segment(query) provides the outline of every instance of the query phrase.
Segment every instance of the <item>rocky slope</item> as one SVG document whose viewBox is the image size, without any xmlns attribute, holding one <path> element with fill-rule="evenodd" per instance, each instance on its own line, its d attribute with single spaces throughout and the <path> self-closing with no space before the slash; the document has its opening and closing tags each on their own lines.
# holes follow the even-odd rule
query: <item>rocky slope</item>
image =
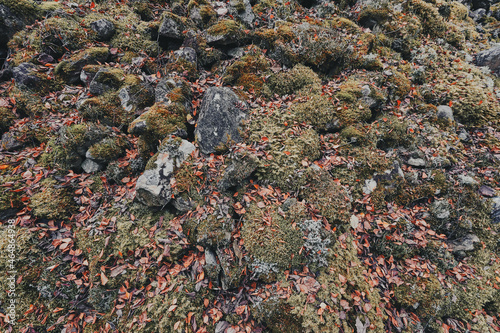
<svg viewBox="0 0 500 333">
<path fill-rule="evenodd" d="M 499 59 L 500 4 L 485 0 L 463 2 L 443 0 L 369 1 L 279 0 L 181 1 L 58 1 L 0 0 L 0 60 L 5 62 L 0 73 L 0 247 L 2 254 L 0 302 L 0 325 L 5 332 L 358 332 L 500 332 L 500 206 Z"/>
</svg>

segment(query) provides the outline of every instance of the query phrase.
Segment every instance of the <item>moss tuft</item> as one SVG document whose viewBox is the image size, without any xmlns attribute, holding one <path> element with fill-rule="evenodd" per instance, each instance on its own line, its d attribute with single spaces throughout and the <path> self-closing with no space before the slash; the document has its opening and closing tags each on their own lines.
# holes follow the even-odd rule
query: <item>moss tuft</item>
<svg viewBox="0 0 500 333">
<path fill-rule="evenodd" d="M 71 215 L 75 208 L 75 203 L 73 199 L 71 191 L 58 185 L 58 182 L 52 179 L 46 179 L 41 182 L 42 187 L 40 192 L 36 193 L 31 197 L 30 206 L 33 210 L 33 214 L 38 217 L 52 219 L 59 219 L 66 218 Z"/>
</svg>

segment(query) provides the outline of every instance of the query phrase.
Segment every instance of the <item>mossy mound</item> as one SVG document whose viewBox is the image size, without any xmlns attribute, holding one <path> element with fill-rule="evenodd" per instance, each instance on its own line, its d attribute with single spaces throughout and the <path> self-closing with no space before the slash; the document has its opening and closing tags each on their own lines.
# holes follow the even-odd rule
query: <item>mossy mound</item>
<svg viewBox="0 0 500 333">
<path fill-rule="evenodd" d="M 74 83 L 80 81 L 80 73 L 86 65 L 94 65 L 100 62 L 106 61 L 109 55 L 109 49 L 104 47 L 93 47 L 86 49 L 82 50 L 72 55 L 68 58 L 58 63 L 54 70 L 55 75 L 59 77 L 66 82 L 70 83 Z"/>
<path fill-rule="evenodd" d="M 54 219 L 68 218 L 75 209 L 75 203 L 70 189 L 63 187 L 56 181 L 52 179 L 46 179 L 41 182 L 41 190 L 32 196 L 29 205 L 32 209 L 34 215 L 41 218 Z"/>
<path fill-rule="evenodd" d="M 216 248 L 222 248 L 229 245 L 231 238 L 231 233 L 233 229 L 233 219 L 225 216 L 214 213 L 216 212 L 209 213 L 212 209 L 209 207 L 201 208 L 201 210 L 205 212 L 200 219 L 195 217 L 187 220 L 183 225 L 184 232 L 192 243 L 215 249 Z M 233 209 L 228 205 L 226 205 L 226 210 Z"/>
<path fill-rule="evenodd" d="M 140 135 L 140 141 L 138 144 L 141 153 L 146 154 L 150 152 L 155 152 L 158 146 L 158 142 L 164 139 L 168 136 L 180 130 L 186 131 L 186 120 L 187 112 L 183 105 L 178 103 L 174 103 L 167 105 L 163 103 L 155 103 L 151 108 L 132 122 L 129 127 L 129 132 Z"/>
<path fill-rule="evenodd" d="M 296 181 L 296 174 L 311 162 L 317 160 L 320 156 L 319 136 L 312 128 L 302 128 L 298 129 L 290 128 L 292 121 L 290 115 L 282 114 L 280 110 L 275 110 L 269 109 L 269 116 L 263 116 L 257 115 L 246 124 L 249 135 L 245 140 L 250 143 L 258 142 L 265 138 L 265 155 L 259 161 L 259 165 L 256 172 L 257 177 L 261 180 L 270 182 L 285 190 L 296 189 L 301 186 Z"/>
<path fill-rule="evenodd" d="M 235 86 L 242 86 L 245 90 L 249 91 L 253 90 L 256 94 L 260 93 L 264 86 L 264 79 L 263 77 L 269 69 L 269 63 L 259 47 L 252 47 L 247 52 L 247 53 L 227 68 L 223 79 L 225 83 Z"/>
<path fill-rule="evenodd" d="M 436 105 L 451 105 L 454 113 L 459 120 L 465 124 L 472 126 L 486 124 L 489 122 L 496 122 L 500 111 L 500 106 L 497 100 L 494 87 L 493 82 L 488 80 L 486 75 L 476 67 L 465 63 L 461 62 L 453 62 L 446 67 L 435 73 L 436 83 L 427 85 L 423 90 L 423 95 L 426 100 Z"/>
<path fill-rule="evenodd" d="M 271 76 L 268 81 L 268 84 L 272 92 L 282 96 L 285 95 L 289 95 L 293 93 L 304 95 L 318 93 L 321 91 L 321 81 L 317 74 L 310 68 L 306 66 L 298 64 L 288 71 L 279 73 Z"/>
<path fill-rule="evenodd" d="M 85 156 L 87 150 L 92 145 L 98 142 L 108 135 L 109 131 L 103 126 L 92 123 L 83 123 L 64 127 L 60 130 L 59 135 L 51 139 L 48 143 L 50 150 L 43 154 L 41 159 L 41 163 L 48 166 L 56 166 L 65 170 L 79 167 L 82 161 L 83 156 Z"/>
<path fill-rule="evenodd" d="M 251 203 L 244 215 L 243 225 L 241 231 L 241 235 L 245 247 L 252 261 L 252 269 L 255 275 L 267 279 L 273 280 L 273 276 L 277 273 L 289 268 L 296 267 L 306 259 L 299 253 L 304 243 L 303 234 L 298 225 L 301 222 L 307 217 L 304 206 L 298 203 L 292 206 L 285 212 L 279 210 L 279 206 L 271 205 L 260 209 L 257 203 Z"/>
<path fill-rule="evenodd" d="M 351 205 L 350 202 L 349 193 L 339 184 L 335 182 L 328 172 L 320 169 L 309 168 L 304 174 L 306 185 L 301 188 L 299 196 L 319 210 L 320 214 L 328 219 L 329 222 L 333 224 L 345 224 L 349 221 Z"/>
<path fill-rule="evenodd" d="M 5 213 L 13 208 L 14 211 L 19 209 L 24 206 L 22 198 L 24 196 L 22 190 L 23 187 L 20 181 L 21 177 L 19 176 L 1 175 L 0 178 L 1 182 L 4 186 L 0 189 L 0 212 Z"/>
<path fill-rule="evenodd" d="M 3 287 L 0 291 L 0 297 L 3 307 L 7 308 L 11 299 L 15 299 L 16 320 L 20 317 L 19 313 L 24 313 L 24 318 L 34 325 L 54 325 L 62 330 L 62 324 L 57 321 L 61 314 L 53 313 L 53 309 L 71 307 L 72 302 L 76 302 L 79 292 L 77 285 L 60 279 L 60 277 L 70 273 L 69 268 L 58 256 L 50 256 L 39 247 L 38 234 L 35 230 L 16 226 L 11 228 L 3 224 L 0 228 L 0 250 L 6 254 L 10 253 L 9 248 L 10 240 L 14 240 L 15 248 L 15 259 L 12 266 L 4 266 L 10 271 L 16 271 L 15 275 L 8 275 L 7 269 L 0 279 Z M 7 291 L 12 288 L 15 293 L 15 297 L 8 296 Z M 17 279 L 20 275 L 23 279 Z M 37 311 L 28 311 L 32 309 Z"/>
<path fill-rule="evenodd" d="M 309 284 L 307 291 L 292 294 L 289 298 L 282 300 L 271 298 L 264 301 L 259 307 L 271 306 L 271 311 L 263 315 L 261 310 L 254 313 L 259 316 L 258 320 L 263 320 L 268 327 L 274 332 L 278 332 L 278 328 L 283 328 L 285 332 L 290 332 L 294 328 L 302 332 L 342 332 L 354 330 L 357 323 L 364 326 L 365 332 L 384 332 L 384 316 L 380 311 L 382 304 L 382 300 L 377 288 L 372 287 L 367 281 L 366 272 L 357 256 L 357 252 L 350 237 L 343 237 L 343 241 L 332 248 L 328 256 L 329 265 L 319 273 L 314 284 Z M 289 322 L 291 327 L 282 327 L 283 322 Z M 282 320 L 281 324 L 277 322 L 278 318 Z"/>
<path fill-rule="evenodd" d="M 85 47 L 85 44 L 90 41 L 92 34 L 92 30 L 87 32 L 80 26 L 79 22 L 76 18 L 58 17 L 52 17 L 40 22 L 38 22 L 32 30 L 24 30 L 17 33 L 9 42 L 9 47 L 15 50 L 29 46 L 31 50 L 37 53 L 46 53 L 57 59 L 67 52 L 78 50 Z"/>
<path fill-rule="evenodd" d="M 134 120 L 135 116 L 132 111 L 133 110 L 128 111 L 123 108 L 121 104 L 121 101 L 117 92 L 108 92 L 96 97 L 87 98 L 83 101 L 78 108 L 79 113 L 85 120 L 97 122 L 98 121 L 105 125 L 121 127 L 122 126 L 127 126 Z"/>
<path fill-rule="evenodd" d="M 88 151 L 87 154 L 91 155 L 92 159 L 106 162 L 110 162 L 122 156 L 128 146 L 128 142 L 125 137 L 119 136 L 114 137 L 109 137 L 91 146 Z"/>
<path fill-rule="evenodd" d="M 14 120 L 17 118 L 11 108 L 4 107 L 0 107 L 0 135 L 7 131 L 8 131 L 9 127 L 13 124 Z"/>
</svg>

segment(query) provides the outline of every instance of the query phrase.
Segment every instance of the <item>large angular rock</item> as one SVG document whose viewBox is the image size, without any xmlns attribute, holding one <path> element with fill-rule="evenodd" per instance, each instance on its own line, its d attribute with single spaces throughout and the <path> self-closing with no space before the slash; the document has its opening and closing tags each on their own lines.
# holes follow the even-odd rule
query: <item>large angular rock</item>
<svg viewBox="0 0 500 333">
<path fill-rule="evenodd" d="M 158 33 L 161 38 L 170 39 L 183 40 L 184 36 L 183 31 L 187 30 L 185 25 L 182 21 L 181 18 L 175 15 L 171 14 L 169 15 L 167 14 L 164 19 L 159 29 Z"/>
<path fill-rule="evenodd" d="M 104 47 L 94 47 L 82 51 L 75 54 L 68 59 L 60 62 L 56 67 L 54 73 L 70 84 L 76 84 L 81 81 L 88 84 L 92 78 L 87 78 L 87 74 L 81 78 L 82 69 L 87 65 L 102 63 L 106 61 L 109 55 L 109 49 Z"/>
<path fill-rule="evenodd" d="M 500 76 L 500 46 L 497 46 L 481 52 L 476 55 L 476 66 L 487 66 L 495 75 Z"/>
<path fill-rule="evenodd" d="M 155 168 L 147 170 L 141 175 L 137 181 L 136 188 L 136 198 L 142 203 L 151 207 L 157 207 L 166 205 L 172 198 L 172 191 L 171 182 L 175 167 L 180 167 L 181 163 L 187 159 L 191 153 L 195 150 L 195 146 L 189 142 L 185 140 L 179 142 L 171 140 L 161 147 L 158 153 L 155 164 Z"/>
<path fill-rule="evenodd" d="M 38 9 L 36 3 L 32 2 L 24 2 L 20 3 L 16 1 L 11 1 L 12 6 L 5 2 L 0 5 L 0 66 L 7 55 L 7 51 L 8 49 L 7 44 L 14 34 L 35 21 L 38 15 Z"/>
<path fill-rule="evenodd" d="M 98 40 L 102 41 L 106 41 L 110 40 L 113 36 L 115 32 L 115 28 L 113 23 L 108 20 L 104 19 L 100 19 L 91 23 L 90 26 L 97 34 L 97 36 Z"/>
<path fill-rule="evenodd" d="M 240 21 L 244 23 L 247 27 L 251 27 L 255 19 L 255 15 L 252 9 L 252 6 L 249 0 L 229 0 L 229 10 L 230 14 L 240 19 Z"/>
<path fill-rule="evenodd" d="M 41 78 L 37 76 L 35 71 L 37 66 L 31 63 L 22 63 L 18 66 L 13 69 L 13 76 L 17 86 L 24 88 L 33 89 L 38 87 L 41 81 Z"/>
<path fill-rule="evenodd" d="M 239 142 L 241 138 L 238 131 L 238 127 L 241 120 L 245 118 L 245 105 L 232 90 L 226 87 L 211 87 L 206 91 L 201 104 L 200 113 L 195 133 L 200 149 L 204 154 L 210 154 L 224 149 L 234 142 Z"/>
</svg>

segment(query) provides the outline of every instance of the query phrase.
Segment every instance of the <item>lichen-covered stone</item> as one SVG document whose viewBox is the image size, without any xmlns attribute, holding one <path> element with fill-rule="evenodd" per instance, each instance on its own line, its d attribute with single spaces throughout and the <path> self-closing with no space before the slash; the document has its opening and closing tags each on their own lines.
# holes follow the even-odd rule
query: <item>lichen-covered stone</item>
<svg viewBox="0 0 500 333">
<path fill-rule="evenodd" d="M 153 161 L 154 167 L 145 171 L 138 179 L 136 185 L 137 199 L 144 204 L 148 206 L 165 206 L 172 198 L 171 178 L 173 177 L 175 168 L 180 167 L 182 162 L 188 158 L 195 149 L 194 145 L 185 140 L 167 140 L 160 148 L 158 154 L 153 157 Z"/>
<path fill-rule="evenodd" d="M 226 88 L 212 87 L 207 90 L 204 95 L 201 103 L 200 112 L 195 133 L 197 141 L 202 152 L 206 154 L 225 151 L 232 143 L 240 142 L 241 138 L 238 129 L 241 120 L 245 118 L 245 105 L 230 88 Z"/>
<path fill-rule="evenodd" d="M 80 80 L 80 74 L 83 68 L 87 65 L 96 64 L 99 62 L 104 63 L 109 55 L 109 49 L 104 47 L 96 47 L 83 50 L 79 52 L 67 59 L 60 62 L 56 67 L 54 72 L 66 82 L 70 84 L 77 84 Z M 85 82 L 86 80 L 82 81 Z"/>
</svg>

